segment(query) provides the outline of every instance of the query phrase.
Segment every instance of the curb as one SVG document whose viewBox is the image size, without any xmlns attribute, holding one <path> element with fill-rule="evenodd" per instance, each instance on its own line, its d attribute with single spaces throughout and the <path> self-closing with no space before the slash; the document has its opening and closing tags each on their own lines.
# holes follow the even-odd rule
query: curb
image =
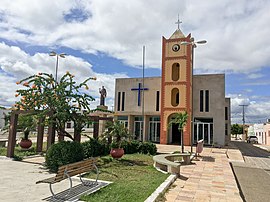
<svg viewBox="0 0 270 202">
<path fill-rule="evenodd" d="M 262 145 L 256 144 L 252 144 L 255 146 L 264 150 L 268 152 L 270 152 L 270 149 L 269 149 L 266 147 Z"/>
<path fill-rule="evenodd" d="M 144 201 L 147 202 L 154 202 L 160 194 L 164 192 L 177 178 L 177 176 L 175 175 L 170 175 L 155 191 Z"/>
</svg>

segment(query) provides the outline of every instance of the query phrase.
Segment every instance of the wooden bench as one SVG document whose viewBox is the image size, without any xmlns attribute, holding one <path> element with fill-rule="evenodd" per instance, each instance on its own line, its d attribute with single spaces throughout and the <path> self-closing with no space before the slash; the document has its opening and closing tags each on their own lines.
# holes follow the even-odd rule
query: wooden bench
<svg viewBox="0 0 270 202">
<path fill-rule="evenodd" d="M 55 198 L 55 195 L 52 188 L 52 184 L 54 184 L 66 179 L 69 179 L 70 185 L 70 187 L 68 193 L 63 197 L 67 197 L 70 193 L 72 186 L 72 181 L 71 177 L 74 176 L 79 175 L 80 179 L 80 180 L 84 186 L 92 186 L 97 184 L 99 173 L 98 169 L 96 165 L 97 159 L 95 158 L 92 158 L 81 161 L 61 166 L 58 169 L 58 171 L 55 177 L 48 178 L 40 181 L 36 182 L 36 184 L 41 183 L 48 183 L 52 194 L 53 198 Z M 97 175 L 95 181 L 91 183 L 83 181 L 81 175 L 81 174 L 89 172 L 89 171 L 94 170 L 95 170 Z"/>
<path fill-rule="evenodd" d="M 0 139 L 0 147 L 6 147 L 6 145 L 8 141 L 8 139 Z"/>
</svg>

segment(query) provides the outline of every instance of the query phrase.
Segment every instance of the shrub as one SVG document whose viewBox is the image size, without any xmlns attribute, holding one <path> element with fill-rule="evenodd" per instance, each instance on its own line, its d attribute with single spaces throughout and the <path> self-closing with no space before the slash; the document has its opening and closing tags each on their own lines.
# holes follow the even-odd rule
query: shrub
<svg viewBox="0 0 270 202">
<path fill-rule="evenodd" d="M 148 154 L 155 155 L 157 151 L 156 145 L 150 142 L 141 142 L 137 140 L 133 140 L 131 141 L 124 141 L 122 142 L 122 146 L 125 152 L 125 154 L 129 154 L 138 153 Z"/>
<path fill-rule="evenodd" d="M 59 167 L 63 165 L 80 161 L 84 159 L 84 157 L 83 148 L 81 144 L 77 142 L 62 141 L 60 142 L 52 145 L 48 150 L 45 157 L 46 165 L 49 169 L 49 170 L 53 172 L 57 172 L 58 168 Z"/>
<path fill-rule="evenodd" d="M 82 145 L 84 153 L 85 158 L 100 156 L 106 155 L 109 154 L 109 148 L 108 144 L 104 141 L 102 141 L 92 138 L 90 138 L 89 141 L 83 142 Z"/>
<path fill-rule="evenodd" d="M 155 155 L 157 151 L 157 148 L 155 144 L 151 142 L 141 142 L 139 146 L 139 152 L 144 154 L 148 154 Z"/>
<path fill-rule="evenodd" d="M 130 154 L 137 153 L 139 152 L 139 148 L 140 142 L 136 140 L 131 140 L 133 141 L 123 141 L 122 143 L 122 147 L 124 150 L 125 154 Z"/>
</svg>

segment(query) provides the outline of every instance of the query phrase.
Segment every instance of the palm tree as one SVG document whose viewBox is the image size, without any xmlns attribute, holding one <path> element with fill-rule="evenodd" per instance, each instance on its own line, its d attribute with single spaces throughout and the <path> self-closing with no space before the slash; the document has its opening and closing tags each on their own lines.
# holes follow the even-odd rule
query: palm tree
<svg viewBox="0 0 270 202">
<path fill-rule="evenodd" d="M 176 113 L 172 119 L 169 123 L 168 127 L 171 127 L 173 123 L 174 124 L 178 124 L 178 131 L 180 132 L 181 140 L 181 145 L 182 153 L 184 153 L 183 135 L 183 129 L 185 126 L 187 122 L 188 117 L 188 113 L 186 111 L 183 113 Z"/>
<path fill-rule="evenodd" d="M 113 145 L 117 147 L 115 148 L 120 148 L 121 146 L 122 140 L 130 137 L 130 133 L 129 135 L 128 130 L 125 126 L 123 122 L 122 124 L 120 121 L 116 121 L 112 122 L 107 122 L 106 127 L 107 129 L 108 130 L 103 133 L 103 136 L 110 139 L 111 137 L 113 141 Z"/>
</svg>

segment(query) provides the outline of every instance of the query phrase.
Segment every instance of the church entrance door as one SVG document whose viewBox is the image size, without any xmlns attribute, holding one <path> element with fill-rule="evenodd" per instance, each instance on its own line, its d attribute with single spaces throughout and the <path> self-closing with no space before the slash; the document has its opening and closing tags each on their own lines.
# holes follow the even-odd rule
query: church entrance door
<svg viewBox="0 0 270 202">
<path fill-rule="evenodd" d="M 181 144 L 181 140 L 180 131 L 178 129 L 178 124 L 173 123 L 171 127 L 172 140 L 172 144 L 176 144 L 180 145 Z"/>
</svg>

